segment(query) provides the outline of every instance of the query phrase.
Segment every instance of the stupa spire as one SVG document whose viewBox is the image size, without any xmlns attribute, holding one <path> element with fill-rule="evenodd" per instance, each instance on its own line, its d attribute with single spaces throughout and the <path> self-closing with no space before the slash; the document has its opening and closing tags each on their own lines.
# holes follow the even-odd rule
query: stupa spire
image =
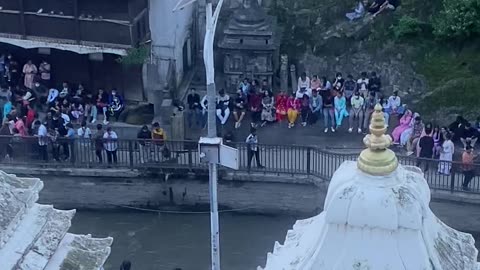
<svg viewBox="0 0 480 270">
<path fill-rule="evenodd" d="M 372 115 L 370 126 L 369 125 L 370 134 L 366 135 L 363 141 L 367 149 L 362 151 L 358 159 L 357 165 L 360 170 L 371 175 L 387 175 L 395 171 L 398 166 L 398 160 L 394 152 L 388 148 L 392 142 L 392 138 L 388 135 L 385 134 L 387 130 L 381 104 L 377 104 Z"/>
</svg>

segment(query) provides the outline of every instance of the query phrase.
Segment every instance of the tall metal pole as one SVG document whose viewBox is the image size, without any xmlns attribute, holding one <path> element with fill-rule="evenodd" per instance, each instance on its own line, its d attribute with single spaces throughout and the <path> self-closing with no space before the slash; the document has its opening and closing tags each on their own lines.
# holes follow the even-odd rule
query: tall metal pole
<svg viewBox="0 0 480 270">
<path fill-rule="evenodd" d="M 206 0 L 206 29 L 203 52 L 204 54 L 204 62 L 206 70 L 207 94 L 208 112 L 207 110 L 208 137 L 213 138 L 217 137 L 216 120 L 216 116 L 215 112 L 216 108 L 216 91 L 215 80 L 214 59 L 214 55 L 213 51 L 214 47 L 214 38 L 218 19 L 224 0 L 219 0 L 219 1 L 215 10 L 213 13 L 213 7 L 212 0 Z M 217 164 L 210 162 L 209 165 L 209 182 L 210 202 L 211 214 L 210 212 L 211 228 L 211 270 L 220 270 L 220 255 L 219 232 L 218 202 L 217 191 Z M 184 1 L 179 1 L 177 5 L 173 10 L 174 12 L 187 6 L 196 1 L 194 0 L 188 0 Z"/>
<path fill-rule="evenodd" d="M 224 0 L 220 0 L 214 12 L 213 9 L 212 0 L 206 0 L 206 31 L 204 43 L 204 62 L 206 70 L 207 93 L 208 107 L 208 137 L 213 138 L 217 137 L 215 106 L 216 100 L 215 72 L 214 67 L 214 55 L 213 51 L 214 45 L 214 39 L 217 21 Z M 220 253 L 218 203 L 217 192 L 217 164 L 210 162 L 209 165 L 209 182 L 210 202 L 211 238 L 211 270 L 220 270 Z"/>
</svg>

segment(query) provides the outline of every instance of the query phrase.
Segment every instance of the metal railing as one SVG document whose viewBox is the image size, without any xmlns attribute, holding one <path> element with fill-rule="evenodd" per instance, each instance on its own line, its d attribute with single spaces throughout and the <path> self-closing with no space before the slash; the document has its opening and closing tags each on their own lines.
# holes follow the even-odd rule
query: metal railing
<svg viewBox="0 0 480 270">
<path fill-rule="evenodd" d="M 114 167 L 134 169 L 150 168 L 157 169 L 183 169 L 192 170 L 207 169 L 206 164 L 200 162 L 197 142 L 191 141 L 167 141 L 163 144 L 150 140 L 122 140 L 108 141 L 89 139 L 71 139 L 61 138 L 54 141 L 49 141 L 47 147 L 40 147 L 38 137 L 22 137 L 0 136 L 0 164 L 20 165 L 46 167 L 100 168 L 105 167 Z M 261 167 L 257 167 L 255 159 L 252 160 L 251 169 L 248 168 L 248 152 L 246 143 L 234 143 L 233 146 L 239 149 L 240 171 L 247 172 L 260 172 L 281 175 L 312 175 L 328 182 L 340 165 L 345 161 L 355 161 L 359 154 L 344 154 L 309 146 L 285 145 L 259 145 Z M 464 179 L 464 171 L 461 162 L 447 162 L 431 159 L 422 159 L 397 155 L 401 165 L 420 166 L 425 172 L 425 178 L 432 189 L 447 190 L 454 192 L 463 192 L 462 183 Z M 475 174 L 469 185 L 469 192 L 480 193 L 480 177 Z M 451 173 L 447 175 L 437 173 L 439 166 L 451 167 Z M 480 164 L 474 164 L 473 167 L 476 172 L 480 171 Z M 46 160 L 43 152 L 46 151 Z M 428 170 L 425 169 L 428 164 Z"/>
</svg>

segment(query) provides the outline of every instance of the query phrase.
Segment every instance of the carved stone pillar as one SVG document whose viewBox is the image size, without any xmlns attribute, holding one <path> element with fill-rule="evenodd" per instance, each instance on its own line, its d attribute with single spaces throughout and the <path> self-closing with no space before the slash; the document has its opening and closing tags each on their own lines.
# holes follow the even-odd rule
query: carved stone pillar
<svg viewBox="0 0 480 270">
<path fill-rule="evenodd" d="M 288 87 L 288 55 L 281 55 L 280 77 L 280 90 L 285 91 L 287 91 Z"/>
<path fill-rule="evenodd" d="M 292 64 L 290 67 L 290 73 L 292 85 L 292 91 L 294 94 L 297 90 L 297 80 L 296 69 L 295 65 Z"/>
</svg>

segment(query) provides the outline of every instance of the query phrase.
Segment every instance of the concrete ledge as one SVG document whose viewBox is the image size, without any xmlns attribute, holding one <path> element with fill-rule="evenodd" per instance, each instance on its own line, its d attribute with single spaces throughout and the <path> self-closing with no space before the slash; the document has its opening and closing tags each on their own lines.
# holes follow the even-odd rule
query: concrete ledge
<svg viewBox="0 0 480 270">
<path fill-rule="evenodd" d="M 126 169 L 120 168 L 104 168 L 100 169 L 96 168 L 71 168 L 61 167 L 55 168 L 43 167 L 45 168 L 37 167 L 29 167 L 19 166 L 1 165 L 0 169 L 10 174 L 12 174 L 24 176 L 28 176 L 32 175 L 39 178 L 43 175 L 70 176 L 95 177 L 114 177 L 131 178 L 140 177 L 141 173 L 137 170 Z"/>
<path fill-rule="evenodd" d="M 460 192 L 452 193 L 451 191 L 441 190 L 431 190 L 431 196 L 433 200 L 442 201 L 447 201 L 460 203 L 475 204 L 476 204 L 480 205 L 480 196 L 479 194 L 464 192 Z"/>
</svg>

